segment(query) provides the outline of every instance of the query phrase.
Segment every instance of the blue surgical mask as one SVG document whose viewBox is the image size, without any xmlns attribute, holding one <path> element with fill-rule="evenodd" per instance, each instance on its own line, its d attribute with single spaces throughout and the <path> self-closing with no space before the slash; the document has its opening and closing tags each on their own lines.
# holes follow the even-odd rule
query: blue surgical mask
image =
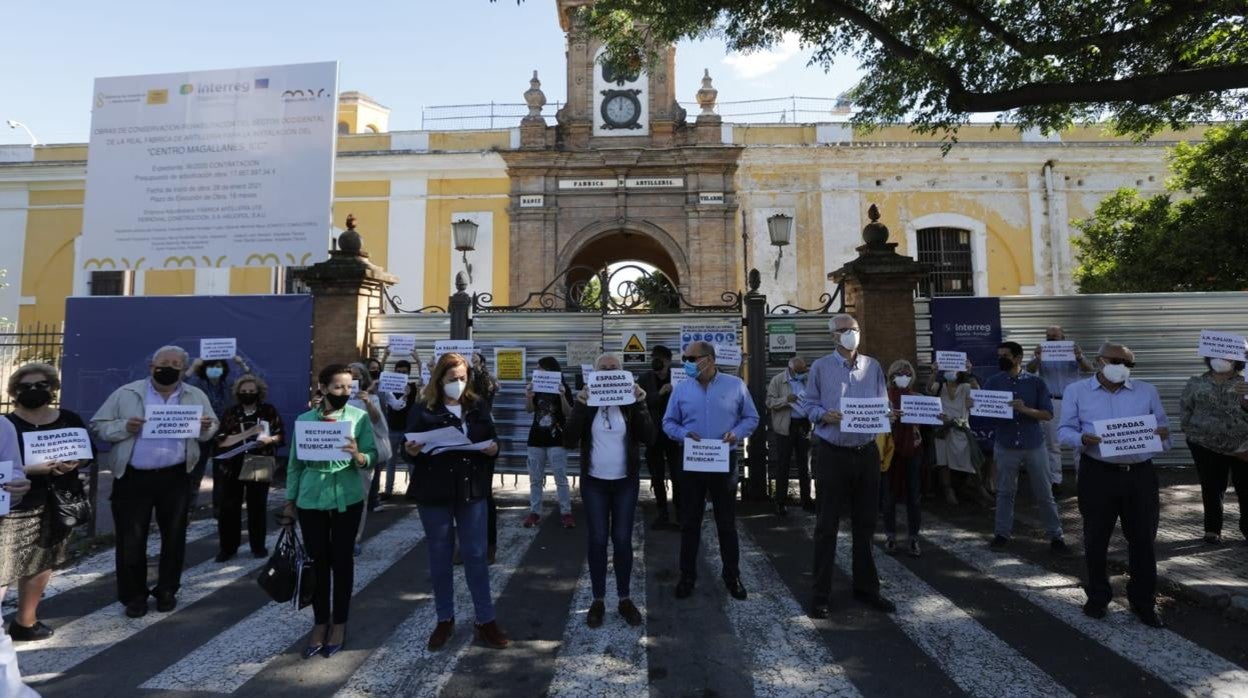
<svg viewBox="0 0 1248 698">
<path fill-rule="evenodd" d="M 800 382 L 806 382 L 808 375 L 807 373 L 797 373 L 793 375 L 794 379 Z"/>
<path fill-rule="evenodd" d="M 205 373 L 206 376 L 211 379 L 218 379 L 222 377 L 224 372 L 223 368 L 219 366 L 211 366 L 206 368 Z"/>
<path fill-rule="evenodd" d="M 696 378 L 699 373 L 697 362 L 684 362 L 683 365 L 685 373 L 689 378 Z"/>
</svg>

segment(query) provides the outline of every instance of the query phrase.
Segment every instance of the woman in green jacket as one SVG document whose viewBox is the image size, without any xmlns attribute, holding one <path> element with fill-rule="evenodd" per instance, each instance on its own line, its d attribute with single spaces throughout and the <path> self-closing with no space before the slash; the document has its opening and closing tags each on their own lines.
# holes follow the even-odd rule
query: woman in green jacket
<svg viewBox="0 0 1248 698">
<path fill-rule="evenodd" d="M 358 470 L 370 468 L 378 458 L 371 424 L 367 412 L 347 404 L 351 391 L 352 374 L 346 365 L 334 364 L 323 369 L 319 376 L 320 389 L 324 396 L 311 410 L 298 416 L 289 454 L 283 527 L 293 525 L 296 515 L 315 574 L 315 590 L 313 601 L 315 624 L 302 654 L 304 660 L 321 653 L 326 659 L 341 650 L 345 643 L 345 629 L 354 579 L 353 547 L 366 495 Z M 341 448 L 346 457 L 339 460 L 311 460 L 300 457 L 300 422 L 352 422 L 352 435 Z"/>
</svg>

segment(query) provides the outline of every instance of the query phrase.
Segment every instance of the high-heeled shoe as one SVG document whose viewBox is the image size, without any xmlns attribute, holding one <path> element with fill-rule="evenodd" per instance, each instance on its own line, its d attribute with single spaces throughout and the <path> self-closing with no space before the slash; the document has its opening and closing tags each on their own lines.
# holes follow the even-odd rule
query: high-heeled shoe
<svg viewBox="0 0 1248 698">
<path fill-rule="evenodd" d="M 346 638 L 345 628 L 344 627 L 342 641 L 337 644 L 325 644 L 322 653 L 325 658 L 329 658 L 336 654 L 340 651 L 345 648 Z"/>
<path fill-rule="evenodd" d="M 308 644 L 302 649 L 301 654 L 302 658 L 306 660 L 323 652 L 325 645 L 324 641 L 316 642 L 309 640 Z M 329 632 L 329 628 L 326 628 L 325 637 L 327 637 Z"/>
</svg>

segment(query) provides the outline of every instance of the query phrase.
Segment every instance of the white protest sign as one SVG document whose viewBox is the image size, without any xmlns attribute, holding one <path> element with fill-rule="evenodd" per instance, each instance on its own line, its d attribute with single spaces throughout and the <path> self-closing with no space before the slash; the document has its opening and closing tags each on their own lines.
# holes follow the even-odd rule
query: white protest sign
<svg viewBox="0 0 1248 698">
<path fill-rule="evenodd" d="M 296 440 L 297 458 L 306 461 L 337 461 L 348 460 L 352 457 L 342 449 L 353 435 L 354 424 L 349 421 L 326 422 L 320 421 L 296 421 Z"/>
<path fill-rule="evenodd" d="M 1202 330 L 1197 354 L 1202 357 L 1219 358 L 1237 361 L 1248 361 L 1248 343 L 1242 335 L 1210 330 Z"/>
<path fill-rule="evenodd" d="M 730 453 L 732 445 L 719 439 L 705 439 L 697 441 L 687 437 L 684 441 L 683 458 L 684 471 L 720 473 L 728 473 L 730 464 Z"/>
<path fill-rule="evenodd" d="M 409 379 L 409 375 L 399 372 L 393 372 L 387 371 L 381 373 L 378 379 L 378 392 L 404 393 Z"/>
<path fill-rule="evenodd" d="M 470 359 L 475 350 L 474 342 L 471 340 L 437 340 L 434 345 L 434 360 L 435 364 L 443 354 L 452 353 L 457 353 L 463 355 L 466 359 Z"/>
<path fill-rule="evenodd" d="M 936 360 L 937 370 L 942 371 L 965 371 L 967 363 L 967 352 L 936 350 Z"/>
<path fill-rule="evenodd" d="M 11 506 L 11 496 L 9 492 L 2 489 L 4 485 L 9 483 L 12 479 L 14 465 L 12 461 L 0 461 L 0 517 L 6 516 L 10 512 Z"/>
<path fill-rule="evenodd" d="M 27 466 L 53 462 L 62 462 L 80 460 L 90 460 L 93 456 L 90 439 L 86 429 L 82 428 L 65 428 L 46 431 L 34 431 L 23 434 L 24 462 Z"/>
<path fill-rule="evenodd" d="M 670 371 L 670 383 L 673 389 L 673 390 L 681 383 L 689 379 L 689 376 L 684 372 L 683 367 L 673 366 Z"/>
<path fill-rule="evenodd" d="M 1163 448 L 1161 438 L 1155 433 L 1157 426 L 1155 415 L 1150 414 L 1132 417 L 1097 420 L 1092 423 L 1095 434 L 1101 438 L 1100 449 L 1100 457 L 1107 457 L 1133 454 L 1162 452 Z"/>
<path fill-rule="evenodd" d="M 970 398 L 973 402 L 970 412 L 971 415 L 993 418 L 1014 419 L 1014 409 L 1009 403 L 1015 399 L 1014 395 L 1011 391 L 979 390 L 972 389 L 970 393 Z"/>
<path fill-rule="evenodd" d="M 350 395 L 353 399 L 359 395 L 360 389 L 360 381 L 353 379 L 351 382 L 350 391 Z"/>
<path fill-rule="evenodd" d="M 1041 362 L 1072 362 L 1076 360 L 1074 348 L 1074 342 L 1070 340 L 1061 340 L 1047 341 L 1040 342 L 1041 356 Z"/>
<path fill-rule="evenodd" d="M 201 432 L 202 405 L 146 405 L 145 418 L 141 434 L 141 438 L 198 438 Z"/>
<path fill-rule="evenodd" d="M 388 349 L 392 355 L 398 355 L 402 357 L 413 356 L 416 344 L 416 337 L 411 335 L 388 335 Z"/>
<path fill-rule="evenodd" d="M 635 403 L 634 382 L 632 374 L 627 371 L 596 371 L 588 375 L 588 406 L 628 405 Z"/>
<path fill-rule="evenodd" d="M 943 424 L 939 416 L 943 411 L 940 398 L 931 396 L 913 395 L 901 395 L 901 409 L 903 413 L 900 422 L 908 424 L 935 425 L 939 426 Z"/>
<path fill-rule="evenodd" d="M 583 363 L 580 366 L 583 380 L 587 381 L 589 374 L 593 372 L 594 368 L 592 364 Z"/>
<path fill-rule="evenodd" d="M 681 325 L 681 344 L 682 352 L 686 351 L 691 342 L 702 341 L 718 346 L 723 345 L 739 345 L 740 327 L 731 323 L 716 323 L 718 324 Z"/>
<path fill-rule="evenodd" d="M 716 345 L 716 358 L 715 362 L 717 366 L 725 366 L 733 368 L 739 368 L 742 361 L 742 351 L 740 345 Z"/>
<path fill-rule="evenodd" d="M 533 392 L 538 393 L 559 394 L 562 383 L 562 376 L 561 372 L 555 371 L 548 371 L 539 369 L 532 372 L 532 381 Z"/>
<path fill-rule="evenodd" d="M 891 431 L 890 413 L 891 409 L 888 398 L 855 398 L 845 397 L 840 399 L 840 411 L 842 415 L 840 430 L 846 433 L 882 433 Z"/>
<path fill-rule="evenodd" d="M 200 339 L 200 351 L 199 358 L 203 360 L 227 360 L 232 358 L 237 355 L 237 342 L 236 338 L 211 338 L 211 339 Z"/>
<path fill-rule="evenodd" d="M 422 364 L 420 368 L 420 379 L 422 385 L 428 385 L 431 379 L 431 371 L 428 365 Z"/>
<path fill-rule="evenodd" d="M 332 185 L 337 123 L 337 62 L 101 78 L 94 85 L 81 249 L 76 258 L 81 268 L 214 268 L 308 265 L 324 257 Z"/>
</svg>

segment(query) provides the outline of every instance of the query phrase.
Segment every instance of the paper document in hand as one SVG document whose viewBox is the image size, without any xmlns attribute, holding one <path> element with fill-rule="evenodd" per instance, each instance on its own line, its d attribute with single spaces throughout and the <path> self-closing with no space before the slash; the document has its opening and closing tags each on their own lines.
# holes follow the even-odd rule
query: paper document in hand
<svg viewBox="0 0 1248 698">
<path fill-rule="evenodd" d="M 423 444 L 422 452 L 429 453 L 433 448 L 448 445 L 458 445 L 471 443 L 467 436 L 458 428 L 449 426 L 425 432 L 405 433 L 406 442 Z"/>
<path fill-rule="evenodd" d="M 438 446 L 432 449 L 431 453 L 435 454 L 450 451 L 460 451 L 479 452 L 487 449 L 494 444 L 493 439 L 481 442 Z"/>
<path fill-rule="evenodd" d="M 728 473 L 730 464 L 730 452 L 733 445 L 718 439 L 714 440 L 706 439 L 697 441 L 686 437 L 684 441 L 683 458 L 683 467 L 686 472 L 697 472 Z"/>
<path fill-rule="evenodd" d="M 296 421 L 296 445 L 298 458 L 307 461 L 336 461 L 349 460 L 352 456 L 342 449 L 352 436 L 354 425 L 351 421 L 332 422 L 310 421 Z"/>
<path fill-rule="evenodd" d="M 1219 358 L 1237 361 L 1248 361 L 1248 343 L 1244 336 L 1232 333 L 1210 330 L 1202 330 L 1198 347 L 1198 355 L 1202 357 Z"/>
<path fill-rule="evenodd" d="M 937 369 L 941 371 L 965 371 L 967 362 L 967 352 L 938 350 L 936 352 L 936 359 Z"/>
<path fill-rule="evenodd" d="M 1164 448 L 1161 439 L 1156 433 L 1157 425 L 1155 416 L 1151 414 L 1132 417 L 1107 419 L 1093 421 L 1094 433 L 1102 439 L 1099 445 L 1101 458 L 1123 455 L 1161 452 Z"/>
<path fill-rule="evenodd" d="M 1074 342 L 1070 340 L 1063 340 L 1047 341 L 1040 342 L 1041 356 L 1041 362 L 1070 362 L 1076 360 L 1074 350 Z"/>
<path fill-rule="evenodd" d="M 562 383 L 562 373 L 558 371 L 534 370 L 532 373 L 532 389 L 534 393 L 559 394 Z"/>
<path fill-rule="evenodd" d="M 1014 409 L 1009 403 L 1015 399 L 1014 395 L 1011 391 L 979 390 L 972 389 L 969 396 L 973 402 L 970 411 L 970 415 L 1002 419 L 1014 419 Z"/>
<path fill-rule="evenodd" d="M 141 438 L 197 438 L 201 431 L 202 405 L 145 405 L 145 421 L 141 434 Z"/>
<path fill-rule="evenodd" d="M 211 338 L 200 340 L 200 358 L 204 360 L 225 360 L 232 359 L 237 353 L 237 342 L 236 338 Z"/>
<path fill-rule="evenodd" d="M 840 400 L 840 409 L 842 416 L 840 431 L 847 433 L 864 433 L 868 434 L 883 433 L 891 431 L 891 424 L 890 417 L 891 409 L 888 398 L 853 398 L 845 397 Z"/>
<path fill-rule="evenodd" d="M 617 370 L 613 371 L 596 371 L 590 375 L 587 382 L 589 406 L 626 405 L 635 403 L 634 382 L 633 375 L 629 371 Z"/>
<path fill-rule="evenodd" d="M 943 424 L 939 417 L 943 410 L 940 398 L 931 396 L 911 395 L 901 395 L 901 404 L 902 415 L 900 422 L 908 424 L 937 425 L 938 426 Z"/>
<path fill-rule="evenodd" d="M 5 484 L 12 481 L 14 465 L 13 461 L 2 461 L 0 464 L 0 488 Z M 0 489 L 0 517 L 7 515 L 10 511 L 11 505 L 11 497 L 10 492 Z"/>
<path fill-rule="evenodd" d="M 62 462 L 80 460 L 90 460 L 93 456 L 90 439 L 86 430 L 82 428 L 65 428 L 46 431 L 33 431 L 24 434 L 24 462 L 27 466 L 51 462 Z"/>
<path fill-rule="evenodd" d="M 387 371 L 380 374 L 378 381 L 379 385 L 378 392 L 388 392 L 398 394 L 403 394 L 406 390 L 407 383 L 409 379 L 409 375 L 399 372 L 391 372 Z"/>
</svg>

